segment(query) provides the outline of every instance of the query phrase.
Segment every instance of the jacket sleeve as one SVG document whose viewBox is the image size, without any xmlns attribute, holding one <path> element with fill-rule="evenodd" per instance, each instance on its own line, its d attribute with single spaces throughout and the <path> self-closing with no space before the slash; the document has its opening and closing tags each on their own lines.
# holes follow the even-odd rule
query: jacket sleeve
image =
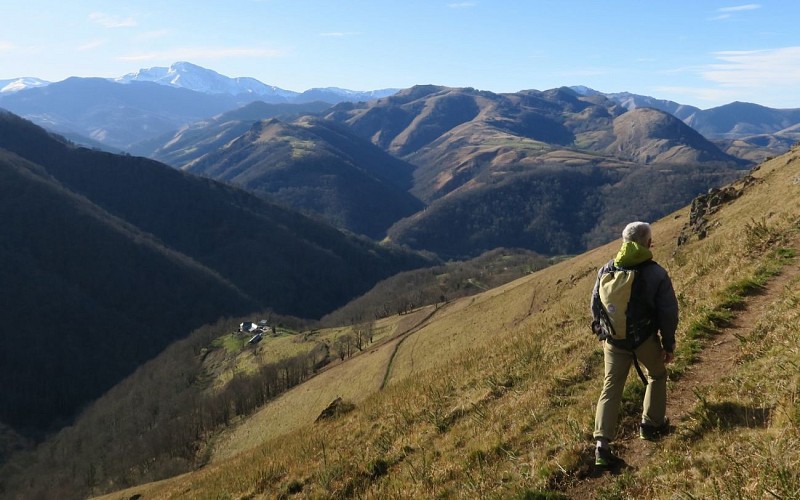
<svg viewBox="0 0 800 500">
<path fill-rule="evenodd" d="M 660 332 L 662 345 L 665 351 L 674 352 L 675 344 L 675 334 L 677 327 L 679 318 L 678 303 L 670 277 L 665 273 L 664 278 L 660 281 L 656 291 L 655 302 L 657 317 L 658 328 Z"/>
</svg>

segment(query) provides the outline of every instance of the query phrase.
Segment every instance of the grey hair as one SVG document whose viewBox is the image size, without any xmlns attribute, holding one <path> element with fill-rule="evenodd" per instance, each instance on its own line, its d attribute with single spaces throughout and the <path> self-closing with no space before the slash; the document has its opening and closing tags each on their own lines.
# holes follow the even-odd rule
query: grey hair
<svg viewBox="0 0 800 500">
<path fill-rule="evenodd" d="M 628 224 L 622 232 L 622 237 L 624 242 L 634 242 L 646 246 L 652 234 L 650 224 L 645 222 L 637 221 Z"/>
</svg>

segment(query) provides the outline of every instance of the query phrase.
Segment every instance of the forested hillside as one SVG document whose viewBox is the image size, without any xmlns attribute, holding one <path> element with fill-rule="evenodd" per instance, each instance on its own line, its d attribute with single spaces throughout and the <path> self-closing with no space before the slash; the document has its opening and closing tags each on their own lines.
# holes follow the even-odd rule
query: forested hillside
<svg viewBox="0 0 800 500">
<path fill-rule="evenodd" d="M 397 272 L 430 264 L 427 260 L 402 250 L 380 247 L 370 241 L 351 236 L 239 190 L 180 172 L 150 160 L 75 148 L 12 114 L 0 114 L 0 173 L 3 177 L 0 221 L 4 240 L 0 244 L 4 306 L 0 311 L 0 322 L 5 325 L 0 376 L 9 389 L 0 396 L 0 421 L 31 436 L 67 424 L 74 413 L 175 340 L 184 337 L 195 328 L 223 317 L 258 310 L 310 318 L 320 317 L 368 290 L 378 281 Z"/>
<path fill-rule="evenodd" d="M 98 396 L 135 368 L 186 332 L 226 314 L 241 314 L 258 307 L 258 302 L 210 269 L 164 246 L 159 240 L 62 187 L 40 167 L 4 150 L 0 150 L 0 223 L 3 237 L 0 246 L 2 317 L 0 381 L 5 388 L 0 399 L 0 420 L 25 434 L 37 436 L 40 431 L 64 425 L 79 407 Z"/>
</svg>

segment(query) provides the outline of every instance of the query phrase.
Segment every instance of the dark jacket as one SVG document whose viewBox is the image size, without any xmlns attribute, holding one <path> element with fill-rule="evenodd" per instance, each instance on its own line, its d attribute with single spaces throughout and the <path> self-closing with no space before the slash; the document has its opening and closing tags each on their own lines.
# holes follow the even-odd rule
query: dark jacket
<svg viewBox="0 0 800 500">
<path fill-rule="evenodd" d="M 642 266 L 640 276 L 643 281 L 643 288 L 644 302 L 654 314 L 654 323 L 659 332 L 663 349 L 668 352 L 673 352 L 675 347 L 675 334 L 678 322 L 678 304 L 671 280 L 666 270 L 654 262 L 650 265 Z M 649 250 L 635 243 L 629 242 L 624 244 L 617 256 L 600 269 L 593 290 L 591 302 L 592 320 L 599 321 L 602 307 L 599 296 L 600 277 L 606 272 L 614 268 L 627 268 L 639 265 L 653 258 Z"/>
</svg>

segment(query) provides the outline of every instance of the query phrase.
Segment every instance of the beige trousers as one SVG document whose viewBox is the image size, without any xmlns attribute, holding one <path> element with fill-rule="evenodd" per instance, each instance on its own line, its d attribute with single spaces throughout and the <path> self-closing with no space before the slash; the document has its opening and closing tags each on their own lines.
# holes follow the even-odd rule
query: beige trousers
<svg viewBox="0 0 800 500">
<path fill-rule="evenodd" d="M 633 361 L 633 354 L 629 351 L 614 346 L 604 341 L 604 361 L 605 369 L 604 384 L 596 409 L 594 438 L 604 438 L 610 441 L 616 436 L 618 418 L 624 386 Z M 642 422 L 656 426 L 664 425 L 666 410 L 666 392 L 667 372 L 662 355 L 662 350 L 658 336 L 654 334 L 635 350 L 636 357 L 648 380 L 643 406 Z"/>
</svg>

